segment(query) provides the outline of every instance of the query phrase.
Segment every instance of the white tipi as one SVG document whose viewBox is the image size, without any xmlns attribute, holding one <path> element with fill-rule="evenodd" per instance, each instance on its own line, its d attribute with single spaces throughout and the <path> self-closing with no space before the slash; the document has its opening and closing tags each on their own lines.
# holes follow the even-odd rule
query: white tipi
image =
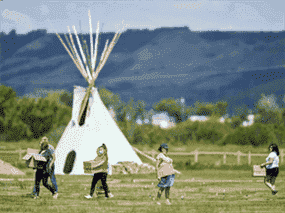
<svg viewBox="0 0 285 213">
<path fill-rule="evenodd" d="M 93 50 L 93 44 L 91 18 L 90 11 L 89 12 L 90 35 L 91 47 L 91 59 L 88 60 L 89 55 L 87 50 L 88 48 L 84 40 L 87 56 L 87 60 L 84 54 L 75 27 L 73 26 L 74 31 L 84 64 L 84 66 L 79 55 L 75 47 L 71 33 L 69 30 L 70 40 L 65 36 L 70 49 L 70 51 L 58 34 L 56 34 L 76 65 L 89 84 L 87 89 L 76 86 L 74 90 L 73 105 L 72 118 L 65 130 L 56 148 L 55 153 L 56 157 L 55 164 L 55 174 L 70 174 L 79 175 L 84 174 L 83 162 L 91 160 L 97 156 L 96 151 L 99 146 L 105 143 L 108 149 L 109 163 L 113 165 L 119 162 L 126 161 L 131 161 L 140 164 L 142 163 L 140 159 L 136 154 L 123 134 L 118 127 L 100 98 L 98 91 L 94 86 L 94 83 L 99 73 L 103 67 L 114 46 L 120 35 L 121 34 L 116 33 L 109 47 L 107 41 L 98 66 L 95 71 L 99 29 L 99 22 L 97 27 L 95 48 Z"/>
</svg>

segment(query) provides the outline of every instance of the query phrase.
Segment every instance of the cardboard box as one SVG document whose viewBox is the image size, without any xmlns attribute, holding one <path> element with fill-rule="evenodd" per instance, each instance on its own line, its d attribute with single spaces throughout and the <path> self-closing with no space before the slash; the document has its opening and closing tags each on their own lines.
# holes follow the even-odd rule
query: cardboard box
<svg viewBox="0 0 285 213">
<path fill-rule="evenodd" d="M 23 160 L 26 160 L 26 164 L 28 168 L 37 168 L 35 169 L 40 168 L 38 169 L 42 168 L 38 166 L 38 163 L 42 161 L 42 162 L 46 162 L 46 157 L 45 159 L 42 155 L 38 154 L 39 152 L 39 150 L 31 149 L 28 148 L 27 153 L 23 158 Z"/>
<path fill-rule="evenodd" d="M 256 177 L 265 177 L 266 176 L 266 172 L 265 168 L 261 168 L 260 165 L 253 165 L 253 176 Z"/>
<path fill-rule="evenodd" d="M 174 174 L 174 171 L 173 166 L 172 166 L 168 164 L 165 164 L 161 166 L 158 171 L 158 177 L 163 177 Z"/>
<path fill-rule="evenodd" d="M 84 163 L 83 161 L 84 173 L 91 174 L 93 174 L 94 173 L 92 167 L 94 167 L 96 165 L 95 161 L 85 161 Z"/>
<path fill-rule="evenodd" d="M 83 162 L 84 173 L 91 174 L 93 174 L 95 170 L 99 168 L 94 169 L 96 168 L 92 168 L 96 166 L 96 165 L 95 161 L 91 160 L 92 161 L 87 161 Z M 112 165 L 108 163 L 108 175 L 112 175 Z"/>
</svg>

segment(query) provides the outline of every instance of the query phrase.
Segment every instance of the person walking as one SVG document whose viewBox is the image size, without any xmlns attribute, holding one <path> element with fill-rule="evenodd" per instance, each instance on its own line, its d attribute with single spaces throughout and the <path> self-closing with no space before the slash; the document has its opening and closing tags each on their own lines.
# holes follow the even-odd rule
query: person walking
<svg viewBox="0 0 285 213">
<path fill-rule="evenodd" d="M 51 191 L 53 196 L 55 195 L 56 191 L 54 187 L 49 185 L 48 183 L 48 179 L 50 171 L 49 172 L 50 168 L 49 165 L 51 161 L 50 160 L 51 156 L 52 158 L 50 151 L 48 147 L 48 143 L 47 142 L 43 142 L 41 145 L 41 150 L 42 150 L 40 154 L 42 156 L 46 159 L 46 162 L 42 161 L 41 161 L 38 163 L 35 177 L 35 188 L 36 190 L 34 199 L 36 199 L 39 197 L 40 189 L 40 181 L 42 180 L 44 186 L 50 191 Z"/>
<path fill-rule="evenodd" d="M 48 149 L 51 155 L 50 161 L 49 164 L 49 176 L 51 180 L 52 184 L 56 191 L 55 190 L 54 198 L 57 199 L 58 195 L 58 188 L 55 175 L 54 173 L 55 169 L 54 163 L 56 158 L 55 157 L 55 150 L 53 146 L 49 144 L 48 145 Z M 41 146 L 43 142 L 47 142 L 48 144 L 48 139 L 45 135 L 45 137 L 43 137 L 39 144 L 41 148 L 43 146 Z M 27 195 L 34 196 L 36 195 L 36 189 L 34 184 L 33 192 L 30 194 Z M 42 151 L 43 150 L 40 150 L 40 154 Z"/>
<path fill-rule="evenodd" d="M 109 198 L 114 196 L 110 193 L 110 197 L 107 183 L 108 167 L 108 157 L 107 148 L 105 144 L 101 144 L 103 145 L 97 148 L 97 156 L 94 161 L 95 161 L 95 165 L 90 169 L 93 169 L 94 170 L 94 174 L 93 179 L 91 185 L 90 194 L 84 197 L 88 199 L 89 199 L 93 198 L 94 190 L 95 192 L 95 187 L 98 181 L 101 180 L 102 186 L 105 192 L 105 198 Z"/>
<path fill-rule="evenodd" d="M 164 143 L 160 145 L 159 149 L 160 153 L 156 158 L 157 162 L 156 164 L 157 178 L 159 181 L 158 185 L 159 189 L 157 195 L 157 204 L 161 206 L 160 199 L 162 194 L 165 189 L 166 204 L 168 205 L 172 205 L 171 204 L 169 200 L 170 191 L 170 187 L 173 186 L 175 177 L 175 171 L 172 165 L 173 161 L 172 159 L 167 156 L 168 150 L 168 144 Z"/>
<path fill-rule="evenodd" d="M 264 182 L 267 187 L 269 187 L 272 192 L 272 195 L 276 195 L 278 191 L 275 188 L 275 182 L 277 175 L 278 177 L 279 169 L 279 150 L 277 144 L 273 143 L 269 146 L 270 155 L 266 158 L 266 163 L 261 164 L 260 166 L 261 168 L 266 167 L 266 177 L 264 178 Z"/>
</svg>

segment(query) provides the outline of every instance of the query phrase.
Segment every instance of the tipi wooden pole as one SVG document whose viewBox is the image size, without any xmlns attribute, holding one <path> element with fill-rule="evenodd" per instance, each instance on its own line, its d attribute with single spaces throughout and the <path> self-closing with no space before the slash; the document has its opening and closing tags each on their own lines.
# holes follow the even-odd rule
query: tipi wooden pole
<svg viewBox="0 0 285 213">
<path fill-rule="evenodd" d="M 94 83 L 91 83 L 88 88 L 82 102 L 80 109 L 78 120 L 79 123 L 80 121 L 80 120 L 82 116 L 88 100 L 89 99 L 92 88 L 94 85 Z"/>
</svg>

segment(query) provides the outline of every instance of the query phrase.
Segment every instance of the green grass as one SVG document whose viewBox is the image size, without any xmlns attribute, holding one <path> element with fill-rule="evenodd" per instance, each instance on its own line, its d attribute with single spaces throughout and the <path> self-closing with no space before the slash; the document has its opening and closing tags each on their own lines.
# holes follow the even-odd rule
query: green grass
<svg viewBox="0 0 285 213">
<path fill-rule="evenodd" d="M 0 208 L 1 212 L 38 212 L 42 211 L 55 212 L 94 212 L 98 211 L 103 212 L 235 212 L 268 212 L 274 210 L 282 213 L 285 209 L 283 205 L 285 197 L 283 193 L 285 186 L 280 182 L 285 180 L 283 170 L 277 180 L 276 187 L 280 190 L 276 196 L 272 196 L 270 192 L 262 182 L 262 178 L 253 178 L 250 171 L 231 171 L 204 170 L 200 171 L 182 171 L 183 175 L 176 177 L 176 181 L 174 185 L 171 189 L 171 206 L 164 205 L 165 195 L 162 196 L 162 206 L 157 206 L 152 198 L 156 196 L 157 191 L 155 175 L 117 175 L 108 177 L 108 184 L 111 191 L 116 197 L 106 201 L 101 195 L 98 199 L 86 200 L 83 197 L 89 193 L 92 176 L 57 176 L 58 187 L 60 193 L 57 200 L 52 199 L 50 192 L 41 185 L 40 199 L 34 200 L 24 195 L 32 191 L 33 181 L 23 181 L 19 180 L 9 181 L 0 180 Z M 252 182 L 231 183 L 227 182 L 207 182 L 215 180 L 235 180 L 248 181 L 252 180 Z M 195 178 L 194 182 L 183 182 L 181 181 Z M 24 176 L 24 178 L 33 178 L 33 174 Z M 145 182 L 140 182 L 135 180 L 149 179 Z M 183 201 L 180 196 L 184 196 Z M 0 176 L 0 179 L 4 177 Z"/>
<path fill-rule="evenodd" d="M 106 200 L 101 197 L 91 200 L 85 200 L 83 196 L 89 193 L 92 176 L 57 176 L 58 187 L 60 195 L 58 199 L 54 200 L 51 196 L 50 192 L 41 185 L 41 199 L 35 200 L 25 196 L 27 193 L 31 193 L 33 186 L 34 174 L 33 170 L 24 167 L 24 161 L 19 160 L 19 154 L 5 154 L 1 153 L 1 159 L 10 163 L 16 166 L 27 174 L 23 176 L 0 175 L 0 179 L 14 178 L 10 181 L 0 180 L 0 212 L 38 212 L 42 211 L 63 212 L 94 212 L 98 211 L 103 212 L 269 212 L 274 208 L 275 211 L 281 212 L 285 211 L 283 205 L 285 197 L 283 193 L 285 186 L 283 186 L 285 172 L 280 168 L 281 172 L 277 179 L 276 186 L 280 192 L 276 196 L 272 196 L 269 190 L 263 183 L 263 178 L 257 177 L 252 177 L 252 167 L 247 165 L 247 157 L 241 157 L 241 166 L 236 166 L 237 156 L 228 155 L 226 166 L 222 165 L 223 161 L 223 155 L 199 155 L 198 164 L 193 165 L 194 160 L 194 156 L 180 156 L 176 155 L 172 156 L 175 168 L 181 171 L 182 175 L 176 177 L 175 185 L 171 189 L 171 200 L 173 205 L 169 206 L 164 205 L 165 198 L 163 194 L 162 201 L 162 206 L 157 206 L 152 198 L 156 196 L 157 191 L 155 174 L 147 175 L 116 175 L 108 177 L 108 185 L 115 197 L 110 200 Z M 253 153 L 267 153 L 266 147 L 259 147 L 257 148 L 231 145 L 222 147 L 209 144 L 195 144 L 192 146 L 170 147 L 171 151 L 190 152 L 196 149 L 203 151 L 226 151 L 233 152 L 240 151 L 246 153 L 250 150 Z M 37 149 L 38 141 L 27 143 L 6 143 L 0 142 L 0 147 L 5 145 L 5 150 L 15 150 L 21 147 L 22 149 L 31 148 Z M 263 157 L 252 157 L 252 164 L 259 164 L 266 159 Z M 134 146 L 143 151 L 151 151 L 153 148 Z M 148 159 L 139 155 L 143 162 L 152 163 Z M 233 180 L 242 182 L 217 182 L 221 180 Z M 21 182 L 21 178 L 26 179 Z M 181 196 L 185 197 L 181 201 Z M 216 165 L 219 161 L 220 165 Z M 143 182 L 138 180 L 146 180 Z"/>
</svg>

